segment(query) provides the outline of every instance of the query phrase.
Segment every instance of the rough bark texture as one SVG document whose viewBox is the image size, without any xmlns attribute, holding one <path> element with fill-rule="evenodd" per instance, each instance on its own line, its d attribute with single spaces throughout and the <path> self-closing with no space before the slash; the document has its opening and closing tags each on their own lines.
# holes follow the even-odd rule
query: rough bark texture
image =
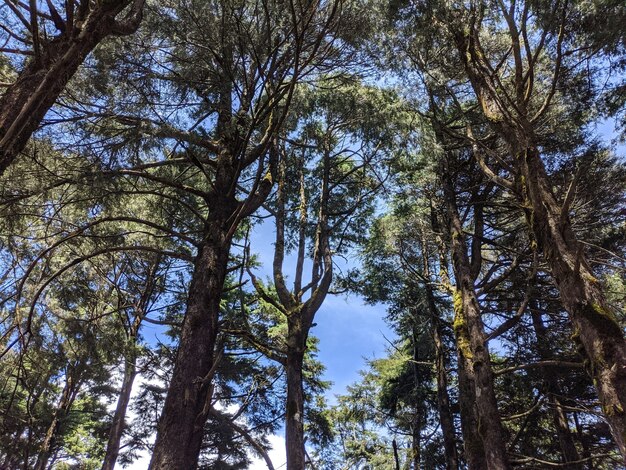
<svg viewBox="0 0 626 470">
<path fill-rule="evenodd" d="M 229 209 L 226 200 L 224 206 L 209 220 L 205 240 L 198 253 L 195 262 L 177 356 L 172 377 L 158 427 L 155 445 L 149 469 L 160 470 L 186 470 L 196 468 L 202 442 L 204 425 L 211 407 L 213 365 L 221 296 L 227 272 L 230 245 L 225 222 L 228 218 L 223 216 Z"/>
<path fill-rule="evenodd" d="M 626 463 L 626 343 L 623 332 L 615 314 L 605 300 L 602 292 L 586 261 L 581 245 L 575 238 L 568 215 L 563 213 L 551 190 L 542 160 L 536 147 L 530 146 L 519 156 L 521 169 L 520 183 L 524 195 L 527 220 L 538 248 L 542 250 L 558 288 L 562 304 L 568 312 L 574 328 L 574 339 L 582 345 L 586 358 L 587 367 L 598 393 L 604 415 L 609 423 L 616 443 Z"/>
<path fill-rule="evenodd" d="M 461 419 L 461 428 L 463 439 L 464 458 L 469 470 L 479 470 L 487 468 L 485 449 L 481 438 L 478 431 L 478 422 L 475 405 L 476 403 L 475 380 L 471 365 L 457 348 L 458 366 L 458 384 L 459 404 Z"/>
<path fill-rule="evenodd" d="M 456 289 L 453 297 L 455 317 L 454 328 L 459 354 L 459 362 L 463 361 L 467 373 L 471 371 L 474 384 L 476 413 L 478 418 L 478 431 L 483 443 L 486 460 L 486 468 L 492 470 L 502 470 L 510 468 L 507 457 L 503 429 L 497 405 L 494 386 L 494 378 L 479 305 L 474 287 L 474 282 L 463 229 L 456 205 L 456 197 L 450 180 L 445 177 L 444 188 L 449 224 L 453 265 L 456 282 Z"/>
<path fill-rule="evenodd" d="M 47 431 L 38 456 L 34 469 L 37 470 L 45 470 L 52 455 L 52 451 L 55 445 L 59 430 L 72 407 L 80 386 L 81 365 L 76 370 L 67 372 L 65 383 L 59 402 Z M 73 375 L 76 371 L 76 376 Z"/>
<path fill-rule="evenodd" d="M 412 428 L 412 438 L 411 459 L 413 464 L 413 468 L 417 469 L 421 468 L 421 454 L 422 456 L 421 447 L 421 430 L 422 432 L 421 423 L 421 418 L 418 413 L 413 419 Z"/>
<path fill-rule="evenodd" d="M 300 327 L 289 319 L 289 336 L 294 344 L 290 345 L 287 357 L 286 365 L 287 387 L 287 399 L 285 423 L 287 470 L 300 470 L 305 468 L 306 457 L 304 441 L 304 402 L 303 375 L 304 347 L 306 340 L 302 341 Z"/>
<path fill-rule="evenodd" d="M 113 470 L 115 466 L 119 453 L 120 446 L 125 424 L 125 419 L 134 381 L 136 376 L 136 368 L 135 359 L 133 356 L 125 365 L 121 388 L 112 422 L 104 460 L 102 466 L 102 470 Z"/>
<path fill-rule="evenodd" d="M 525 102 L 518 101 L 512 108 L 504 99 L 485 59 L 485 53 L 480 45 L 479 25 L 473 16 L 470 27 L 467 31 L 455 30 L 454 37 L 463 63 L 484 115 L 496 133 L 508 144 L 513 160 L 516 179 L 514 189 L 524 211 L 533 242 L 543 254 L 559 291 L 562 304 L 569 314 L 574 330 L 574 338 L 582 346 L 588 367 L 599 397 L 603 413 L 611 428 L 614 439 L 626 464 L 626 342 L 622 328 L 617 320 L 616 314 L 606 302 L 598 280 L 594 277 L 588 264 L 581 245 L 574 234 L 568 212 L 566 196 L 564 204 L 559 204 L 553 192 L 540 152 L 533 121 L 529 117 Z"/>
<path fill-rule="evenodd" d="M 56 38 L 42 45 L 41 53 L 30 60 L 19 76 L 15 83 L 8 87 L 0 99 L 0 176 L 23 149 L 33 132 L 37 129 L 45 115 L 58 98 L 87 56 L 104 38 L 115 32 L 122 33 L 129 33 L 135 30 L 141 18 L 141 6 L 136 14 L 126 26 L 116 22 L 116 17 L 131 1 L 98 2 L 83 21 L 80 29 L 73 24 L 65 26 L 71 29 L 71 34 L 61 34 Z"/>
<path fill-rule="evenodd" d="M 457 470 L 459 466 L 458 461 L 458 456 L 456 444 L 456 437 L 453 417 L 450 405 L 450 400 L 448 392 L 448 382 L 446 368 L 446 359 L 445 352 L 441 337 L 439 321 L 433 329 L 433 335 L 436 353 L 437 394 L 437 401 L 446 459 L 446 470 Z"/>
</svg>

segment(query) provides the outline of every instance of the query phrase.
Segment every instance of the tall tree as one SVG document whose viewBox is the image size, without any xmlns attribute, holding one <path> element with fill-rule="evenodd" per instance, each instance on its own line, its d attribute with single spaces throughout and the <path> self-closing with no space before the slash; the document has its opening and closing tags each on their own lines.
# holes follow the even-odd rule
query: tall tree
<svg viewBox="0 0 626 470">
<path fill-rule="evenodd" d="M 363 224 L 372 209 L 372 201 L 382 182 L 376 171 L 382 161 L 389 158 L 400 138 L 397 112 L 393 94 L 358 84 L 337 83 L 330 94 L 324 90 L 304 90 L 304 104 L 297 128 L 302 130 L 289 139 L 290 146 L 279 157 L 275 206 L 272 210 L 276 225 L 276 240 L 273 264 L 273 282 L 278 298 L 274 301 L 251 273 L 253 281 L 260 294 L 286 316 L 287 330 L 283 352 L 287 383 L 286 426 L 287 464 L 289 469 L 304 468 L 305 460 L 303 366 L 308 336 L 316 314 L 329 292 L 333 274 L 333 254 L 344 254 L 359 238 L 356 227 Z M 295 259 L 293 290 L 286 287 L 285 256 L 290 246 L 294 247 Z M 309 282 L 305 281 L 304 268 L 308 257 L 312 266 Z M 329 86 L 333 83 L 327 79 L 320 85 Z"/>
</svg>

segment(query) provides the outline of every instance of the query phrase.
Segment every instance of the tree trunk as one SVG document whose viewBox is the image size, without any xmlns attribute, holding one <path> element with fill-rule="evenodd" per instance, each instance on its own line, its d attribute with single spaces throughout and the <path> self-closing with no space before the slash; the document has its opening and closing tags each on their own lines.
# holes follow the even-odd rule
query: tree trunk
<svg viewBox="0 0 626 470">
<path fill-rule="evenodd" d="M 102 470 L 113 470 L 118 457 L 122 437 L 125 425 L 125 419 L 134 381 L 136 376 L 136 358 L 134 353 L 130 360 L 126 361 L 122 384 L 109 434 L 109 438 L 103 463 Z"/>
<path fill-rule="evenodd" d="M 203 438 L 203 431 L 210 408 L 212 395 L 212 377 L 214 373 L 214 357 L 221 300 L 229 256 L 230 244 L 225 227 L 227 218 L 222 220 L 214 218 L 208 222 L 207 236 L 196 257 L 175 365 L 164 406 L 159 422 L 154 450 L 149 468 L 155 470 L 188 470 L 196 468 Z"/>
<path fill-rule="evenodd" d="M 58 406 L 53 415 L 52 420 L 48 428 L 33 470 L 45 470 L 52 454 L 52 450 L 54 446 L 62 423 L 72 407 L 79 385 L 70 372 L 66 377 L 65 383 Z"/>
<path fill-rule="evenodd" d="M 304 352 L 295 350 L 297 351 L 288 351 L 286 365 L 287 384 L 286 431 L 286 444 L 287 470 L 303 470 L 305 466 L 304 421 L 304 401 L 303 378 L 302 370 L 303 368 Z"/>
<path fill-rule="evenodd" d="M 131 2 L 118 0 L 96 4 L 85 19 L 81 30 L 76 29 L 74 24 L 66 26 L 77 33 L 63 34 L 43 45 L 40 56 L 32 58 L 21 73 L 15 83 L 8 87 L 0 99 L 0 176 L 24 148 L 28 140 L 40 124 L 47 112 L 58 98 L 87 56 L 106 36 L 110 35 L 116 26 L 115 16 Z M 126 25 L 128 29 L 122 32 L 126 34 L 135 30 L 141 18 L 141 7 L 131 22 Z"/>
<path fill-rule="evenodd" d="M 471 363 L 465 359 L 460 349 L 457 347 L 458 400 L 461 420 L 461 431 L 463 443 L 463 458 L 469 470 L 480 470 L 486 468 L 486 458 L 483 444 L 478 432 L 478 423 L 475 406 L 476 401 L 474 379 Z M 439 277 L 445 285 L 451 286 L 447 256 L 447 247 L 443 237 L 438 234 L 442 232 L 433 207 L 431 204 L 431 222 L 433 229 L 437 235 L 439 254 Z M 429 284 L 424 284 L 428 295 L 429 307 L 433 313 L 437 310 L 432 290 Z M 458 455 L 455 444 L 455 452 L 458 468 Z M 441 343 L 441 336 L 437 329 L 436 334 Z M 426 259 L 423 266 L 427 269 L 429 268 Z M 455 338 L 458 346 L 458 338 L 455 331 Z M 453 420 L 450 414 L 450 420 L 453 427 Z M 439 133 L 438 138 L 443 138 Z M 442 419 L 442 431 L 443 429 L 443 417 Z"/>
<path fill-rule="evenodd" d="M 421 467 L 421 417 L 418 412 L 413 419 L 412 429 L 411 458 L 413 465 L 413 470 L 419 470 Z"/>
<path fill-rule="evenodd" d="M 463 439 L 464 458 L 467 464 L 469 470 L 483 470 L 487 468 L 487 461 L 483 442 L 478 431 L 478 420 L 476 412 L 476 395 L 475 378 L 470 361 L 466 360 L 461 350 L 457 347 L 458 369 L 458 386 L 459 404 L 461 420 L 461 428 Z"/>
<path fill-rule="evenodd" d="M 574 328 L 574 337 L 584 348 L 589 372 L 597 389 L 603 413 L 609 423 L 616 443 L 626 463 L 626 344 L 623 331 L 614 312 L 606 302 L 602 292 L 586 261 L 581 245 L 576 239 L 567 213 L 563 212 L 552 193 L 541 157 L 536 147 L 530 146 L 518 159 L 521 169 L 520 185 L 524 198 L 526 217 L 536 244 L 543 252 L 559 291 L 562 304 L 568 312 Z"/>
<path fill-rule="evenodd" d="M 471 371 L 473 375 L 478 423 L 478 431 L 483 443 L 486 459 L 486 468 L 490 470 L 505 470 L 509 468 L 504 439 L 504 430 L 500 419 L 494 387 L 494 378 L 479 305 L 474 286 L 474 280 L 467 251 L 467 245 L 456 203 L 456 197 L 451 181 L 445 176 L 444 188 L 450 228 L 451 250 L 456 283 L 456 287 L 453 298 L 455 316 L 454 321 L 454 329 L 460 357 L 459 362 L 464 362 L 466 372 Z"/>
<path fill-rule="evenodd" d="M 603 293 L 586 260 L 582 245 L 578 242 L 572 229 L 568 207 L 570 194 L 566 195 L 563 205 L 558 203 L 553 193 L 538 147 L 534 125 L 526 114 L 526 105 L 519 102 L 517 107 L 511 107 L 498 91 L 499 87 L 485 62 L 485 57 L 480 44 L 480 34 L 474 21 L 468 31 L 454 30 L 454 38 L 466 71 L 485 116 L 496 133 L 507 143 L 514 158 L 515 182 L 515 192 L 524 209 L 533 242 L 543 254 L 559 291 L 562 304 L 568 312 L 574 328 L 574 336 L 584 349 L 589 371 L 597 390 L 603 413 L 607 420 L 618 448 L 626 464 L 626 340 L 616 314 L 606 302 Z"/>
<path fill-rule="evenodd" d="M 573 462 L 580 460 L 569 425 L 566 413 L 558 397 L 560 395 L 558 384 L 553 376 L 544 369 L 541 369 L 542 375 L 544 381 L 549 403 L 552 409 L 553 422 L 555 427 L 564 463 Z M 531 313 L 533 325 L 537 340 L 537 347 L 541 360 L 547 360 L 551 358 L 548 338 L 546 328 L 543 322 L 541 312 L 536 308 L 531 308 Z M 568 470 L 582 470 L 583 466 L 580 464 L 570 464 L 564 467 Z"/>
<path fill-rule="evenodd" d="M 578 412 L 574 411 L 573 414 L 574 421 L 578 438 L 581 444 L 583 457 L 587 461 L 586 466 L 587 470 L 594 470 L 593 460 L 591 457 L 591 451 L 583 433 L 582 427 L 578 418 Z"/>
<path fill-rule="evenodd" d="M 306 456 L 304 434 L 304 401 L 303 372 L 304 356 L 306 349 L 306 344 L 310 323 L 302 318 L 308 313 L 301 308 L 290 314 L 287 319 L 288 325 L 287 350 L 285 367 L 286 367 L 287 388 L 286 423 L 285 429 L 286 435 L 286 444 L 287 470 L 304 470 L 306 461 Z"/>
<path fill-rule="evenodd" d="M 440 331 L 441 327 L 438 320 L 434 320 L 433 335 L 436 354 L 437 396 L 438 410 L 440 419 L 440 423 L 443 437 L 446 460 L 446 470 L 458 470 L 458 456 L 456 444 L 456 437 L 453 416 L 450 407 L 450 400 L 448 392 L 448 384 L 446 368 L 446 359 Z"/>
</svg>

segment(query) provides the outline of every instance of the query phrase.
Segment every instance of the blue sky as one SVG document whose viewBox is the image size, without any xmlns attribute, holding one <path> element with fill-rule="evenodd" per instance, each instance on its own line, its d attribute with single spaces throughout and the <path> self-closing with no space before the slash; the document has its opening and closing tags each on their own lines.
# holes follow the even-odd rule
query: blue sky
<svg viewBox="0 0 626 470">
<path fill-rule="evenodd" d="M 310 333 L 320 339 L 318 359 L 325 365 L 326 369 L 323 379 L 331 381 L 333 385 L 327 394 L 328 402 L 335 403 L 334 396 L 345 392 L 346 387 L 360 378 L 358 372 L 366 366 L 366 358 L 381 357 L 384 353 L 388 341 L 384 338 L 393 339 L 393 334 L 384 321 L 386 310 L 384 305 L 367 305 L 362 297 L 354 294 L 333 295 L 329 294 L 315 317 L 316 325 Z M 262 278 L 269 278 L 271 274 L 275 233 L 271 218 L 266 222 L 255 226 L 251 234 L 251 251 L 256 254 L 261 266 L 255 273 Z M 335 261 L 343 272 L 359 266 L 358 256 L 355 252 L 352 257 L 345 260 L 337 257 Z M 293 276 L 294 257 L 289 255 L 285 257 L 284 269 L 288 285 Z"/>
<path fill-rule="evenodd" d="M 359 371 L 366 368 L 366 360 L 383 356 L 389 340 L 394 339 L 394 334 L 385 323 L 386 308 L 382 304 L 368 305 L 362 297 L 354 294 L 333 295 L 329 294 L 315 317 L 316 326 L 310 332 L 319 339 L 318 359 L 326 368 L 323 379 L 333 382 L 326 394 L 327 403 L 331 405 L 336 403 L 336 395 L 346 393 L 346 387 L 360 379 Z M 271 277 L 275 233 L 271 218 L 266 222 L 255 226 L 251 234 L 251 251 L 256 254 L 261 265 L 255 272 L 262 279 Z M 276 469 L 285 468 L 285 443 L 283 435 L 279 434 L 269 438 L 273 448 L 269 454 Z M 352 257 L 345 259 L 336 258 L 337 265 L 343 272 L 359 266 L 358 254 L 354 253 Z M 294 256 L 285 256 L 284 269 L 288 285 L 293 276 Z M 267 467 L 262 459 L 256 457 L 249 469 L 254 470 L 265 470 Z"/>
</svg>

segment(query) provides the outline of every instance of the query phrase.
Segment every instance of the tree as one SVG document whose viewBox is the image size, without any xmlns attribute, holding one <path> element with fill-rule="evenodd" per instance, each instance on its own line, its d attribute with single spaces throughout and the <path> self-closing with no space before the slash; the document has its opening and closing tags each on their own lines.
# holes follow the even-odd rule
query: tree
<svg viewBox="0 0 626 470">
<path fill-rule="evenodd" d="M 287 322 L 287 332 L 280 362 L 285 366 L 287 381 L 286 426 L 287 464 L 289 469 L 303 468 L 305 464 L 303 366 L 308 336 L 316 314 L 328 294 L 332 283 L 334 255 L 345 253 L 359 238 L 356 227 L 366 223 L 374 196 L 381 185 L 377 171 L 382 161 L 391 157 L 399 138 L 400 124 L 393 120 L 398 118 L 393 95 L 359 84 L 335 84 L 328 79 L 319 83 L 326 87 L 332 86 L 332 91 L 305 89 L 302 93 L 304 102 L 295 128 L 301 132 L 287 138 L 289 145 L 279 156 L 275 206 L 270 209 L 276 223 L 276 239 L 273 266 L 273 283 L 278 299 L 273 298 L 250 271 L 254 285 L 263 299 L 283 314 Z M 286 286 L 285 256 L 289 246 L 295 251 L 294 283 L 292 291 Z M 312 265 L 309 283 L 305 281 L 304 271 L 307 256 Z"/>
<path fill-rule="evenodd" d="M 134 33 L 141 22 L 145 0 L 125 0 L 94 2 L 83 0 L 76 2 L 47 2 L 48 13 L 41 11 L 39 2 L 32 0 L 27 4 L 7 0 L 3 4 L 2 47 L 0 53 L 28 57 L 24 63 L 16 58 L 10 66 L 16 70 L 14 82 L 2 85 L 7 87 L 0 99 L 0 174 L 2 174 L 24 148 L 31 136 L 86 58 L 100 42 L 112 35 L 126 35 Z"/>
</svg>

